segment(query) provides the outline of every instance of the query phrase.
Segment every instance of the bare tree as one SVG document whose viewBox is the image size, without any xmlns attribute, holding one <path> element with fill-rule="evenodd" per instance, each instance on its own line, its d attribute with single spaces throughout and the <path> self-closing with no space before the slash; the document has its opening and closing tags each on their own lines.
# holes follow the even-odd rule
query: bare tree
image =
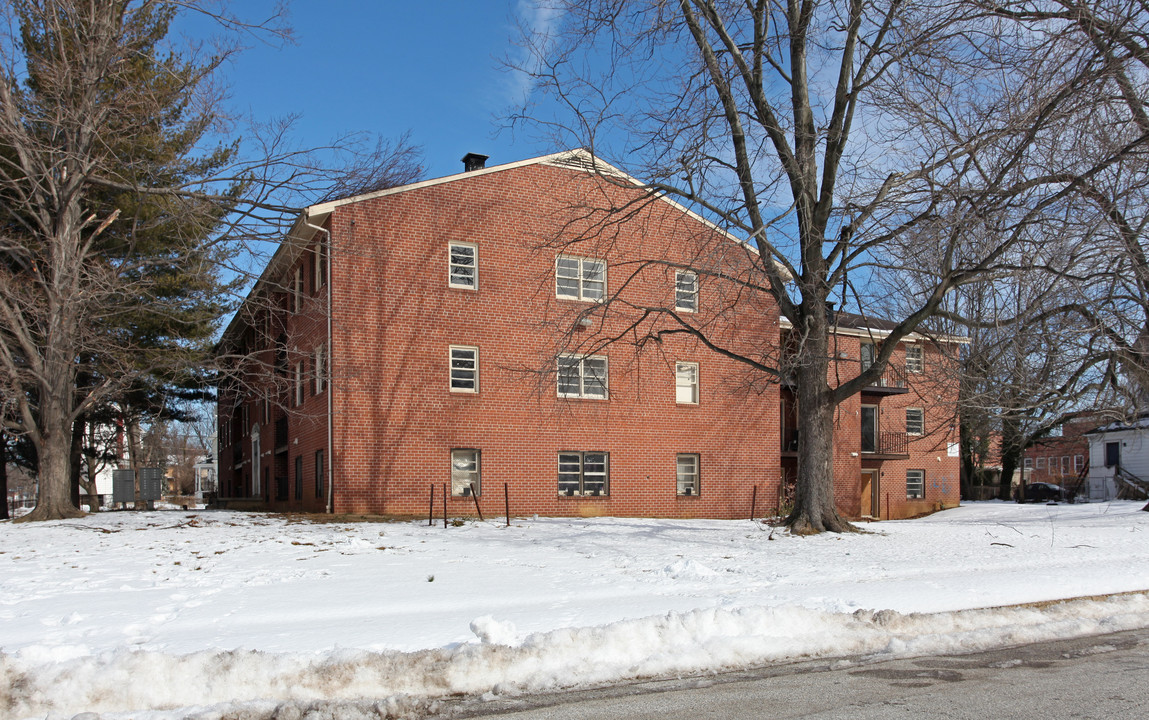
<svg viewBox="0 0 1149 720">
<path fill-rule="evenodd" d="M 238 36 L 283 37 L 278 16 L 256 24 L 244 23 L 221 3 L 174 0 L 19 0 L 5 5 L 0 30 L 0 373 L 5 429 L 31 440 L 39 462 L 39 496 L 32 520 L 74 516 L 70 446 L 77 421 L 102 402 L 160 378 L 164 383 L 204 361 L 222 307 L 206 302 L 227 287 L 221 273 L 244 269 L 233 264 L 242 250 L 281 237 L 284 225 L 301 205 L 345 186 L 368 186 L 388 170 L 390 158 L 379 156 L 395 146 L 355 147 L 363 138 L 344 139 L 327 148 L 301 149 L 291 144 L 289 120 L 254 127 L 242 145 L 233 139 L 237 119 L 228 115 L 214 77 L 221 64 L 239 50 Z M 223 37 L 215 47 L 175 50 L 167 39 L 168 28 L 179 12 L 203 12 L 218 20 Z M 349 182 L 331 167 L 352 166 Z M 358 149 L 367 161 L 346 163 Z M 187 291 L 199 299 L 187 304 Z"/>
<path fill-rule="evenodd" d="M 1074 244 L 1054 236 L 1044 245 L 1042 261 L 1032 260 L 1012 274 L 978 282 L 960 289 L 953 298 L 962 318 L 959 328 L 969 336 L 969 344 L 962 350 L 960 414 L 962 431 L 964 474 L 972 479 L 992 447 L 994 459 L 1001 463 L 1000 499 L 1009 499 L 1014 473 L 1021 465 L 1024 451 L 1038 440 L 1053 433 L 1072 420 L 1100 415 L 1119 406 L 1121 400 L 1115 390 L 1120 369 L 1118 356 L 1097 326 L 1080 322 L 1078 314 L 1064 310 L 1078 300 L 1070 266 L 1079 261 Z"/>
<path fill-rule="evenodd" d="M 537 93 L 516 118 L 622 162 L 632 176 L 647 178 L 647 197 L 668 196 L 685 203 L 754 246 L 753 274 L 726 295 L 758 295 L 775 305 L 789 327 L 784 353 L 739 352 L 670 307 L 643 308 L 648 338 L 674 332 L 693 335 L 716 351 L 739 359 L 764 378 L 791 380 L 800 406 L 796 503 L 788 522 L 798 534 L 851 529 L 834 506 L 832 460 L 835 408 L 881 376 L 899 341 L 923 328 L 953 290 L 982 276 L 1012 269 L 1050 206 L 1074 186 L 1074 179 L 1042 177 L 1038 146 L 1065 131 L 1059 122 L 1083 102 L 1078 91 L 1095 69 L 1051 56 L 1024 56 L 980 9 L 962 2 L 925 4 L 895 0 L 799 3 L 686 0 L 671 3 L 574 0 L 560 3 L 561 27 L 552 34 L 527 34 L 528 61 L 518 65 L 536 79 Z M 870 318 L 892 292 L 903 296 L 902 310 L 877 344 L 875 362 L 855 373 L 840 374 L 833 361 L 834 314 L 826 311 L 830 300 Z M 633 213 L 633 207 L 602 206 L 602 217 Z M 706 275 L 705 261 L 696 269 L 712 287 L 730 279 Z M 618 310 L 610 298 L 601 312 Z"/>
<path fill-rule="evenodd" d="M 1054 273 L 1069 280 L 1076 292 L 1048 310 L 1070 314 L 1073 323 L 1102 335 L 1121 368 L 1122 382 L 1112 379 L 1112 389 L 1125 397 L 1112 399 L 1108 411 L 1149 409 L 1149 267 L 1146 232 L 1149 227 L 1149 4 L 1144 0 L 1057 0 L 990 2 L 975 2 L 987 14 L 1018 27 L 1017 45 L 1039 53 L 1057 52 L 1062 61 L 1088 69 L 1088 83 L 1081 92 L 1091 100 L 1068 120 L 1075 133 L 1056 152 L 1047 155 L 1047 174 L 1078 178 L 1072 193 L 1060 198 L 1061 214 L 1047 225 L 1049 234 L 1084 250 L 1076 263 Z"/>
</svg>

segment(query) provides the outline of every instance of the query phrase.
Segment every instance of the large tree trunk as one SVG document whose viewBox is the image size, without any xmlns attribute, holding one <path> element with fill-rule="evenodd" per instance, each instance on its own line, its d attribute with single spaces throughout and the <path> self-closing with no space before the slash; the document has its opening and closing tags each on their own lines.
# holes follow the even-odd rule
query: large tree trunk
<svg viewBox="0 0 1149 720">
<path fill-rule="evenodd" d="M 973 433 L 966 419 L 962 418 L 959 422 L 960 484 L 960 495 L 962 500 L 974 500 L 973 485 L 980 485 L 978 474 L 978 469 L 975 459 Z"/>
<path fill-rule="evenodd" d="M 815 331 L 810 333 L 802 347 L 795 376 L 795 388 L 799 406 L 798 419 L 798 477 L 794 509 L 786 521 L 792 533 L 804 535 L 827 531 L 840 532 L 855 531 L 854 527 L 838 513 L 834 496 L 833 452 L 835 403 L 826 379 L 829 367 L 827 335 Z"/>
<path fill-rule="evenodd" d="M 1013 499 L 1012 489 L 1014 472 L 1017 468 L 1024 449 L 1022 445 L 1018 424 L 1016 420 L 1008 418 L 1003 421 L 1002 430 L 1002 442 L 1001 451 L 1002 471 L 999 489 L 999 499 L 1004 500 Z M 1020 488 L 1020 492 L 1024 493 L 1024 488 Z"/>
<path fill-rule="evenodd" d="M 72 442 L 72 425 L 70 413 L 63 405 L 72 394 L 70 386 L 67 392 L 58 392 L 41 405 L 42 427 L 37 445 L 39 460 L 39 470 L 37 490 L 37 504 L 33 511 L 16 521 L 36 521 L 83 517 L 83 513 L 72 502 L 72 478 L 70 470 L 70 453 Z"/>
<path fill-rule="evenodd" d="M 67 218 L 73 222 L 61 231 L 62 239 L 57 240 L 55 279 L 60 292 L 49 305 L 47 316 L 49 324 L 41 366 L 42 377 L 39 384 L 39 430 L 31 435 L 39 459 L 36 507 L 32 512 L 22 517 L 21 521 L 53 520 L 80 517 L 84 515 L 72 501 L 73 480 L 71 466 L 76 378 L 74 345 L 77 335 L 76 308 L 57 298 L 78 292 L 78 270 L 67 264 L 76 260 L 73 251 L 79 243 L 78 208 L 71 208 Z M 29 415 L 32 411 L 25 405 L 24 412 Z M 25 421 L 30 428 L 36 423 Z"/>
</svg>

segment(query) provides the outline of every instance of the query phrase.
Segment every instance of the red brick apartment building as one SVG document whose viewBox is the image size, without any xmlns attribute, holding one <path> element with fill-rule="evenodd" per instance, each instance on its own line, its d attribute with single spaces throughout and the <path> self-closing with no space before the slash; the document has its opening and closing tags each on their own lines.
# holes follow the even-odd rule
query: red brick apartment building
<svg viewBox="0 0 1149 720">
<path fill-rule="evenodd" d="M 512 514 L 746 518 L 755 497 L 759 514 L 779 506 L 785 482 L 796 470 L 795 403 L 789 389 L 712 350 L 667 320 L 671 312 L 722 345 L 775 366 L 785 351 L 788 328 L 770 299 L 748 283 L 752 249 L 672 201 L 649 196 L 627 177 L 580 150 L 487 168 L 471 154 L 464 173 L 312 206 L 300 216 L 222 337 L 220 355 L 235 358 L 237 371 L 219 386 L 221 502 L 270 510 L 411 515 L 427 513 L 432 484 L 440 514 L 444 486 L 451 515 L 473 514 L 472 486 L 485 512 L 502 513 L 506 487 Z M 900 347 L 883 381 L 840 406 L 835 461 L 836 499 L 847 516 L 897 518 L 958 504 L 959 490 L 953 406 L 957 387 L 939 345 L 917 337 Z M 835 375 L 855 376 L 884 335 L 881 325 L 839 312 Z M 597 209 L 628 206 L 624 221 Z"/>
</svg>

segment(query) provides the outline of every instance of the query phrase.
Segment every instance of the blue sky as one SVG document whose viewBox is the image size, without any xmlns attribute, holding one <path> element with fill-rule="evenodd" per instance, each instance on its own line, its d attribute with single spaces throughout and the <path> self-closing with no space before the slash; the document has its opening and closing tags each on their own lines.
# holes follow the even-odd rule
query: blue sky
<svg viewBox="0 0 1149 720">
<path fill-rule="evenodd" d="M 489 164 L 500 164 L 555 151 L 551 145 L 530 142 L 521 132 L 500 131 L 501 117 L 510 105 L 522 99 L 525 87 L 522 75 L 500 68 L 500 59 L 515 51 L 516 18 L 537 22 L 533 6 L 525 0 L 435 0 L 407 2 L 376 0 L 297 0 L 288 7 L 296 44 L 279 47 L 256 43 L 225 69 L 235 109 L 265 120 L 299 113 L 295 138 L 304 146 L 320 145 L 344 132 L 369 131 L 391 139 L 409 131 L 412 143 L 423 147 L 427 178 L 461 172 L 461 156 L 472 151 L 492 156 Z M 235 11 L 244 15 L 267 3 L 255 0 L 232 4 Z"/>
</svg>

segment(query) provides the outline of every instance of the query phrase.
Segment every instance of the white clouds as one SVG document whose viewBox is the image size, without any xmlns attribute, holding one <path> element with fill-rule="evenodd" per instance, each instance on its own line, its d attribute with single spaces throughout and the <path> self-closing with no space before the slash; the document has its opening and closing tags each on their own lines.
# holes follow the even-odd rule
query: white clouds
<svg viewBox="0 0 1149 720">
<path fill-rule="evenodd" d="M 542 69 L 544 60 L 553 48 L 555 36 L 564 14 L 562 3 L 557 0 L 518 0 L 515 11 L 520 37 L 510 57 L 509 80 L 505 91 L 507 104 L 513 107 L 520 107 L 527 103 L 535 86 L 535 75 Z"/>
</svg>

